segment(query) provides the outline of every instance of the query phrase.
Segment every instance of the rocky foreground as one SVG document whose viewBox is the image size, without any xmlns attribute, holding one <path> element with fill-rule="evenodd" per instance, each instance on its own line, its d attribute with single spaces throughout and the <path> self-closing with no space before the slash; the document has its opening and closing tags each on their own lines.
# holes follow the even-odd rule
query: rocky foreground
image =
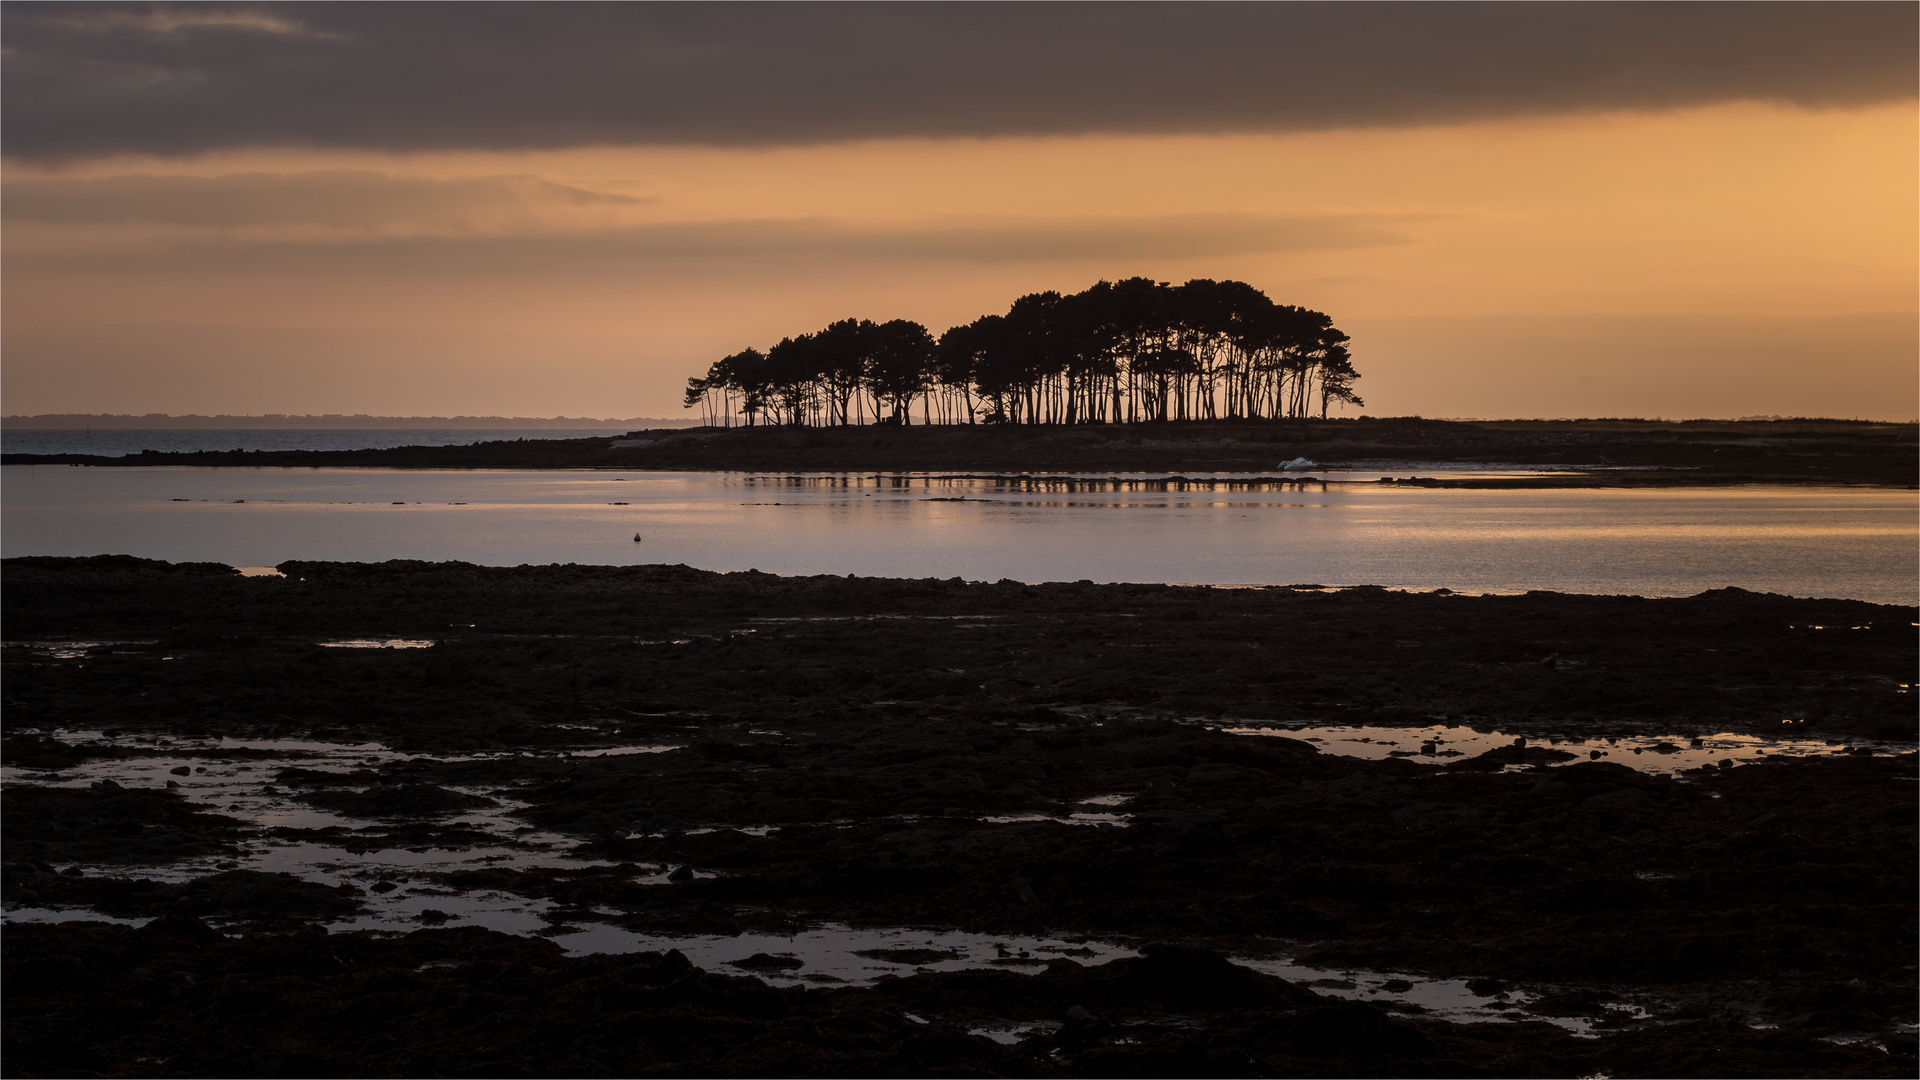
<svg viewBox="0 0 1920 1080">
<path fill-rule="evenodd" d="M 958 582 L 715 574 L 688 569 L 288 563 L 281 579 L 125 558 L 5 561 L 4 894 L 7 905 L 123 920 L 7 923 L 4 1050 L 7 1075 L 550 1075 L 1897 1076 L 1915 1072 L 1915 609 L 1718 591 L 1686 599 Z M 609 926 L 662 938 L 792 931 L 825 924 L 1123 941 L 1140 955 L 1098 964 L 1069 954 L 843 985 L 776 952 L 704 971 L 673 950 L 575 956 L 558 943 L 580 927 Z M 1403 1000 L 1354 1001 L 1227 960 L 1271 954 L 1314 966 L 1466 979 L 1488 1003 L 1484 1023 L 1438 1018 Z M 1482 753 L 1357 759 L 1307 740 L 1318 725 L 1431 726 L 1436 720 L 1525 738 Z M 1607 739 L 1726 732 L 1814 739 L 1821 749 L 1663 771 Z M 489 806 L 570 849 L 416 876 L 356 861 L 379 851 L 495 850 L 479 816 Z M 336 826 L 278 826 L 193 797 L 200 774 L 251 768 L 274 797 L 338 815 Z M 514 936 L 463 923 L 459 900 L 484 890 L 537 901 L 548 931 Z M 398 889 L 446 898 L 410 932 L 328 930 Z M 378 744 L 395 752 L 323 769 L 291 752 L 220 747 L 217 736 Z M 278 842 L 337 848 L 339 871 L 323 882 L 250 868 L 249 855 Z M 70 780 L 168 747 L 183 784 Z M 422 648 L 327 648 L 343 639 L 434 643 Z M 562 754 L 645 745 L 676 749 L 591 758 Z"/>
</svg>

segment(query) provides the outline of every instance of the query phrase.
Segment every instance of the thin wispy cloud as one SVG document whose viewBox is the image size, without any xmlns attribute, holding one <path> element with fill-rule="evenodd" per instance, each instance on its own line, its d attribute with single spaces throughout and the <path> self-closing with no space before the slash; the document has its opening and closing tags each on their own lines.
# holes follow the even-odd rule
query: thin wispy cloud
<svg viewBox="0 0 1920 1080">
<path fill-rule="evenodd" d="M 364 170 L 341 169 L 286 173 L 247 173 L 210 176 L 132 174 L 88 179 L 40 179 L 9 182 L 0 187 L 0 210 L 7 220 L 63 224 L 146 224 L 193 227 L 310 226 L 365 229 L 404 225 L 414 229 L 464 227 L 485 220 L 576 210 L 623 209 L 651 204 L 651 198 L 587 189 L 532 176 L 418 177 Z"/>
<path fill-rule="evenodd" d="M 518 274 L 537 264 L 543 274 L 619 274 L 643 265 L 715 260 L 776 258 L 934 261 L 972 263 L 1066 262 L 1112 259 L 1167 259 L 1392 246 L 1416 242 L 1414 228 L 1434 215 L 1298 215 L 1221 212 L 1153 215 L 951 215 L 891 222 L 824 218 L 754 219 L 657 223 L 580 232 L 342 237 L 201 234 L 131 237 L 125 245 L 51 243 L 15 252 L 14 269 L 159 268 L 402 273 L 425 275 Z"/>
</svg>

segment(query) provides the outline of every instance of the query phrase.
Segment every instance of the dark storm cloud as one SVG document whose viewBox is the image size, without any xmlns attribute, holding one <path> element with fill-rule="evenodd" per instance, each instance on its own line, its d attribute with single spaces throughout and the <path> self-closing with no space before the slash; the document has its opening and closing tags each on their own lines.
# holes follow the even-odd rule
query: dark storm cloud
<svg viewBox="0 0 1920 1080">
<path fill-rule="evenodd" d="M 651 200 L 578 188 L 530 177 L 503 176 L 444 179 L 398 176 L 364 170 L 327 170 L 285 174 L 249 173 L 212 177 L 128 175 L 86 180 L 35 180 L 0 184 L 0 206 L 7 220 L 70 224 L 137 223 L 188 226 L 314 225 L 336 227 L 370 227 L 391 224 L 464 223 L 476 215 L 499 214 L 542 208 L 618 207 L 640 205 Z"/>
<path fill-rule="evenodd" d="M 176 154 L 248 146 L 350 147 L 383 150 L 552 148 L 596 144 L 791 144 L 875 137 L 1270 131 L 1427 123 L 1616 108 L 1655 109 L 1739 100 L 1842 107 L 1914 96 L 1916 13 L 1914 4 L 1014 4 L 976 5 L 699 4 L 69 6 L 9 4 L 4 11 L 4 153 L 18 159 L 54 160 L 117 152 Z"/>
</svg>

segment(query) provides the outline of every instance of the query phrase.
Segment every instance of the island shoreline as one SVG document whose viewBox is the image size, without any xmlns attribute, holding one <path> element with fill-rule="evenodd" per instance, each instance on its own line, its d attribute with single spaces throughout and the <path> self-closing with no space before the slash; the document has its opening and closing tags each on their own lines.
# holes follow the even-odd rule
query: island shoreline
<svg viewBox="0 0 1920 1080">
<path fill-rule="evenodd" d="M 1160 474 L 1166 482 L 1219 483 L 1187 473 L 1240 473 L 1229 483 L 1383 483 L 1444 488 L 1699 487 L 1762 484 L 1920 486 L 1920 444 L 1915 425 L 1845 421 L 1435 421 L 1415 419 L 1290 422 L 1196 421 L 1119 425 L 987 425 L 685 428 L 634 431 L 617 438 L 494 441 L 455 446 L 370 450 L 149 452 L 121 457 L 78 454 L 4 454 L 0 464 L 111 467 L 197 466 L 322 468 L 711 471 L 916 474 L 943 473 L 1010 479 L 1042 475 L 1087 480 L 1103 473 Z M 1421 477 L 1420 471 L 1488 469 L 1541 470 L 1553 475 L 1524 477 Z M 1366 481 L 1313 475 L 1330 469 L 1391 473 Z"/>
</svg>

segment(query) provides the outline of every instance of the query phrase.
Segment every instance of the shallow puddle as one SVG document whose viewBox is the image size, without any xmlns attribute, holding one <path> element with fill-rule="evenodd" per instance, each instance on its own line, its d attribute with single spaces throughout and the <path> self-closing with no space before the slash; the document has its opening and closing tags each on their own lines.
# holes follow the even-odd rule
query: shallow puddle
<svg viewBox="0 0 1920 1080">
<path fill-rule="evenodd" d="M 409 839 L 404 826 L 336 814 L 296 800 L 294 787 L 272 781 L 284 764 L 324 772 L 347 772 L 405 760 L 461 761 L 511 756 L 607 756 L 671 751 L 674 745 L 621 746 L 571 751 L 412 755 L 375 743 L 341 743 L 307 739 L 177 740 L 69 730 L 47 733 L 71 745 L 104 744 L 142 756 L 97 760 L 55 773 L 10 768 L 0 770 L 4 782 L 76 788 L 108 779 L 128 787 L 176 786 L 183 797 L 266 829 L 343 829 L 337 844 L 296 836 L 251 838 L 240 855 L 185 860 L 163 866 L 81 865 L 88 875 L 136 876 L 170 884 L 229 869 L 281 872 L 324 885 L 353 884 L 365 892 L 364 910 L 327 928 L 400 932 L 434 925 L 479 926 L 511 934 L 547 936 L 571 955 L 678 950 L 700 968 L 759 977 L 776 985 L 857 984 L 916 972 L 995 968 L 1036 973 L 1052 960 L 1069 959 L 1090 966 L 1139 954 L 1127 944 L 1076 937 L 990 936 L 957 931 L 899 928 L 861 929 L 830 923 L 793 934 L 660 936 L 593 921 L 575 910 L 570 927 L 555 927 L 553 902 L 499 890 L 446 888 L 436 875 L 484 868 L 577 870 L 610 863 L 570 857 L 576 839 L 531 828 L 512 814 L 525 807 L 493 788 L 446 786 L 493 800 L 488 807 L 411 822 L 430 831 Z M 1545 1017 L 1523 1012 L 1531 993 L 1476 994 L 1464 980 L 1306 967 L 1283 957 L 1234 957 L 1236 963 L 1296 982 L 1327 996 L 1406 1006 L 1400 1011 L 1460 1022 L 1544 1020 L 1580 1034 L 1591 1033 L 1592 1019 Z M 1521 736 L 1438 725 L 1411 729 L 1368 727 L 1226 728 L 1230 733 L 1301 738 L 1329 753 L 1374 758 L 1401 756 L 1436 764 L 1508 745 Z M 1818 740 L 1772 740 L 1718 733 L 1693 739 L 1639 736 L 1583 741 L 1555 737 L 1537 741 L 1591 761 L 1591 754 L 1662 773 L 1719 760 L 1834 752 Z M 984 818 L 995 825 L 1047 821 L 1073 825 L 1126 826 L 1129 793 L 1083 799 L 1064 815 L 1020 814 Z M 146 920 L 112 918 L 77 909 L 17 908 L 4 913 L 5 922 L 104 921 L 136 926 Z M 1010 1023 L 979 1028 L 976 1033 L 1006 1044 L 1049 1025 Z M 661 885 L 673 866 L 642 867 L 634 881 Z M 775 826 L 748 826 L 738 830 L 763 837 Z"/>
<path fill-rule="evenodd" d="M 135 926 L 145 925 L 149 920 L 116 917 L 98 913 L 85 909 L 55 909 L 32 907 L 6 908 L 3 919 L 8 922 L 54 923 L 77 922 L 102 922 L 112 924 Z"/>
<path fill-rule="evenodd" d="M 1023 814 L 989 816 L 979 819 L 992 824 L 1012 824 L 1047 821 L 1070 825 L 1127 827 L 1132 823 L 1128 815 L 1100 812 L 1075 812 L 1065 815 Z"/>
<path fill-rule="evenodd" d="M 103 744 L 146 753 L 142 757 L 95 760 L 54 773 L 8 767 L 0 770 L 0 782 L 73 788 L 108 780 L 130 788 L 175 787 L 183 798 L 264 829 L 343 830 L 334 842 L 258 835 L 243 842 L 241 853 L 183 860 L 164 865 L 76 864 L 87 875 L 134 876 L 171 884 L 230 869 L 282 872 L 323 885 L 353 884 L 366 892 L 364 913 L 338 927 L 405 929 L 430 908 L 457 920 L 514 933 L 530 933 L 545 927 L 539 916 L 552 904 L 502 892 L 444 890 L 428 880 L 431 875 L 480 868 L 589 867 L 608 863 L 568 856 L 576 839 L 535 829 L 511 815 L 526 805 L 500 795 L 496 786 L 443 785 L 451 790 L 489 798 L 493 805 L 419 819 L 381 820 L 345 816 L 298 800 L 299 787 L 275 783 L 274 774 L 291 763 L 312 771 L 342 773 L 407 760 L 460 761 L 495 757 L 498 753 L 415 755 L 391 750 L 378 743 L 354 744 L 295 739 L 140 740 L 72 730 L 49 733 L 69 745 Z M 577 752 L 586 755 L 658 752 L 675 747 L 640 746 Z M 35 921 L 24 909 L 6 913 L 10 920 Z M 427 842 L 407 835 L 407 830 L 429 828 Z M 370 888 L 384 880 L 399 886 L 383 894 Z"/>
<path fill-rule="evenodd" d="M 1911 751 L 1911 747 L 1868 741 L 1845 742 L 1788 736 L 1776 738 L 1727 732 L 1704 734 L 1639 734 L 1602 738 L 1586 738 L 1511 731 L 1482 731 L 1464 726 L 1438 724 L 1420 727 L 1390 727 L 1357 725 L 1223 726 L 1218 730 L 1237 735 L 1291 738 L 1307 742 L 1326 754 L 1377 760 L 1396 757 L 1422 764 L 1442 764 L 1509 746 L 1543 747 L 1570 755 L 1558 763 L 1592 760 L 1616 762 L 1650 774 L 1665 775 L 1731 761 L 1738 764 L 1765 760 L 1770 757 L 1802 757 L 1844 753 L 1868 753 L 1888 756 Z"/>
<path fill-rule="evenodd" d="M 881 977 L 910 975 L 918 971 L 952 971 L 983 968 L 1036 972 L 1054 959 L 1068 959 L 1090 966 L 1139 955 L 1127 946 L 1090 939 L 1022 936 L 998 937 L 961 932 L 897 928 L 863 929 L 827 924 L 788 936 L 748 933 L 733 936 L 653 936 L 606 925 L 585 926 L 580 932 L 552 937 L 572 955 L 678 950 L 697 966 L 714 971 L 754 975 L 776 985 L 870 982 Z"/>
<path fill-rule="evenodd" d="M 624 746 L 562 752 L 560 756 L 572 758 L 591 758 L 667 752 L 684 748 L 678 744 L 669 745 L 646 745 Z"/>
<path fill-rule="evenodd" d="M 969 1034 L 985 1037 L 1003 1045 L 1016 1045 L 1020 1040 L 1037 1031 L 1051 1032 L 1060 1028 L 1063 1024 L 1052 1021 L 1037 1021 L 1035 1022 L 1011 1022 L 999 1024 L 972 1027 L 968 1029 Z"/>
<path fill-rule="evenodd" d="M 1130 945 L 1084 937 L 992 936 L 962 932 L 903 928 L 858 929 L 830 923 L 790 935 L 765 934 L 657 936 L 597 922 L 566 933 L 544 934 L 573 956 L 678 950 L 694 965 L 713 972 L 751 975 L 777 986 L 856 985 L 923 972 L 1000 969 L 1033 973 L 1062 958 L 1090 967 L 1141 955 Z M 1323 996 L 1401 1007 L 1395 1011 L 1462 1023 L 1543 1020 L 1580 1035 L 1593 1035 L 1594 1019 L 1540 1016 L 1523 1010 L 1538 995 L 1521 989 L 1476 994 L 1465 979 L 1427 979 L 1405 974 L 1303 966 L 1285 958 L 1233 956 L 1236 964 L 1304 986 Z M 534 936 L 550 929 L 542 915 L 554 905 L 505 893 L 475 892 L 454 896 L 428 885 L 377 896 L 366 914 L 326 924 L 329 931 L 381 930 L 403 932 L 428 925 L 480 926 L 506 933 Z M 141 926 L 146 920 L 114 918 L 80 910 L 21 908 L 5 912 L 6 922 L 100 921 Z M 969 1029 L 1009 1046 L 1033 1031 L 1058 1027 L 1052 1022 L 1007 1023 Z M 402 852 L 353 857 L 406 872 L 428 864 L 409 863 Z M 1606 1008 L 1635 1018 L 1646 1015 L 1640 1007 L 1620 1002 Z M 327 852 L 310 852 L 304 868 L 326 865 Z M 368 867 L 356 876 L 364 885 Z"/>
<path fill-rule="evenodd" d="M 90 651 L 98 648 L 155 645 L 155 641 L 94 640 L 90 641 L 74 640 L 56 641 L 13 641 L 0 643 L 0 647 L 26 649 L 41 653 L 50 659 L 73 659 L 84 658 Z"/>
<path fill-rule="evenodd" d="M 1128 827 L 1132 822 L 1129 814 L 1112 812 L 1112 808 L 1122 807 L 1132 800 L 1133 796 L 1127 793 L 1118 793 L 1085 799 L 1075 804 L 1075 808 L 1065 815 L 1052 815 L 1033 813 L 988 816 L 979 820 L 994 824 L 1007 824 L 1048 821 L 1071 825 L 1106 826 Z M 1082 809 L 1089 807 L 1099 809 Z"/>
<path fill-rule="evenodd" d="M 1540 995 L 1517 988 L 1486 993 L 1474 992 L 1468 979 L 1429 979 L 1407 974 L 1351 969 L 1323 969 L 1300 965 L 1285 958 L 1233 956 L 1234 963 L 1300 984 L 1324 996 L 1378 1003 L 1418 1006 L 1422 1017 L 1465 1023 L 1533 1020 L 1554 1024 L 1580 1035 L 1592 1034 L 1594 1018 L 1545 1016 L 1524 1011 L 1524 1006 Z M 1631 1017 L 1645 1017 L 1644 1008 L 1623 1002 L 1605 1008 Z"/>
</svg>

